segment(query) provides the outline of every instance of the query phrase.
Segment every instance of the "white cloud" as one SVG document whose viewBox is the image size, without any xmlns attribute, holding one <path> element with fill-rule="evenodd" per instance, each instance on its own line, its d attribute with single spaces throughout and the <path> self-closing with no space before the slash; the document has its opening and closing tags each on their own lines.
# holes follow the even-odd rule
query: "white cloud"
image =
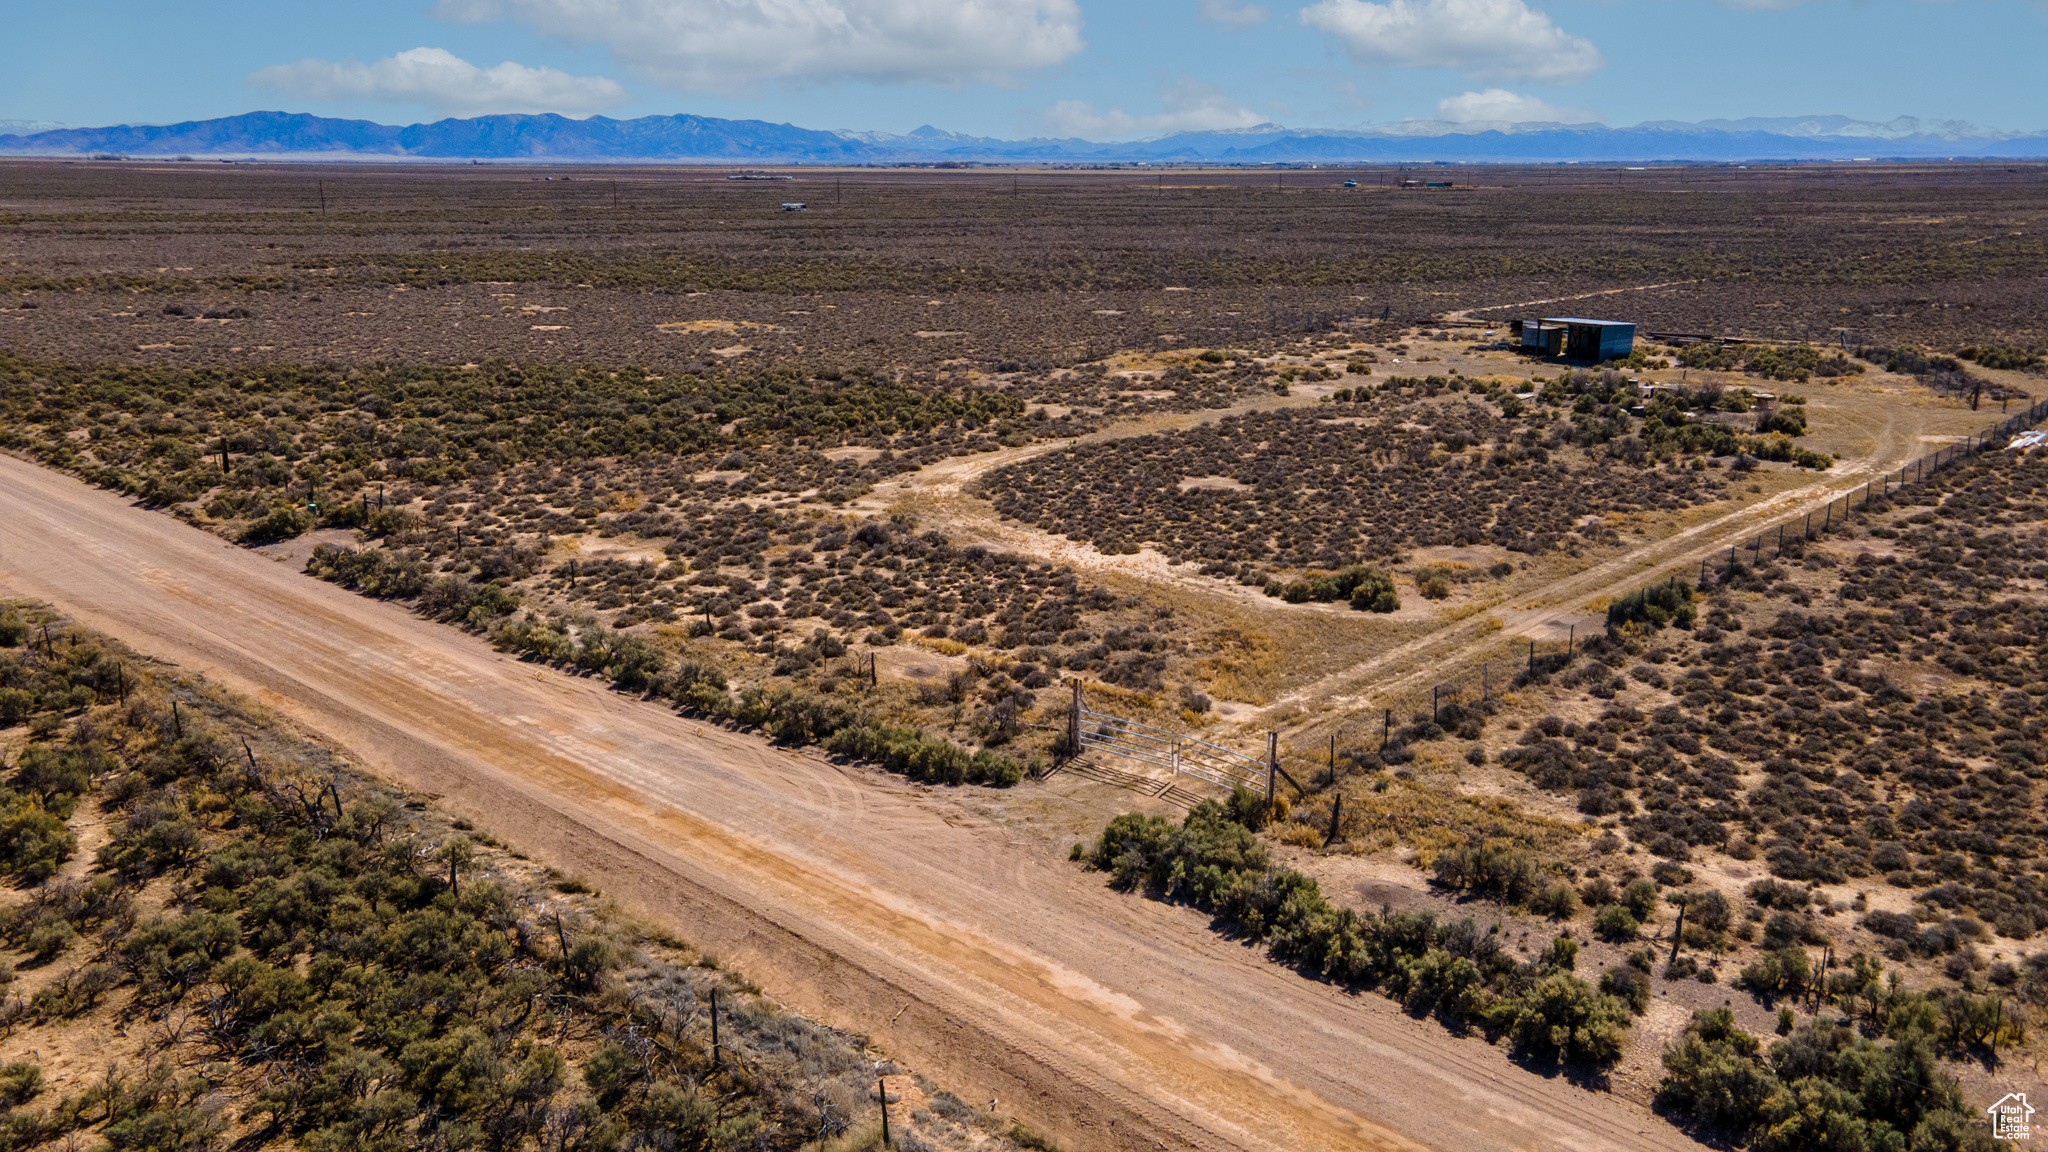
<svg viewBox="0 0 2048 1152">
<path fill-rule="evenodd" d="M 1322 0 L 1298 13 L 1303 23 L 1336 36 L 1352 59 L 1361 64 L 1409 68 L 1440 67 L 1456 69 L 1482 80 L 1527 80 L 1555 84 L 1581 81 L 1603 64 L 1599 51 L 1588 40 L 1568 35 L 1545 14 L 1529 7 L 1523 0 L 1389 0 L 1384 4 L 1361 0 Z"/>
<path fill-rule="evenodd" d="M 1200 19 L 1204 21 L 1240 27 L 1261 23 L 1267 19 L 1268 12 L 1262 5 L 1250 4 L 1234 7 L 1226 0 L 1202 0 L 1199 12 Z"/>
<path fill-rule="evenodd" d="M 1470 91 L 1439 101 L 1438 120 L 1460 124 L 1487 123 L 1509 124 L 1530 123 L 1583 123 L 1595 121 L 1597 117 L 1580 109 L 1557 106 L 1539 98 L 1498 88 L 1482 91 Z"/>
<path fill-rule="evenodd" d="M 1163 113 L 1152 115 L 1133 115 L 1118 109 L 1099 111 L 1084 101 L 1061 101 L 1044 115 L 1047 127 L 1056 135 L 1102 140 L 1177 132 L 1251 128 L 1266 122 L 1267 118 L 1226 98 L 1218 87 L 1185 78 L 1162 94 Z"/>
<path fill-rule="evenodd" d="M 956 84 L 971 81 L 996 81 L 1066 60 L 1082 50 L 1080 10 L 1075 0 L 439 0 L 437 14 L 445 19 L 468 22 L 510 19 L 571 42 L 601 42 L 620 60 L 648 79 L 672 90 L 747 91 L 767 81 L 807 79 Z"/>
<path fill-rule="evenodd" d="M 421 104 L 447 115 L 468 116 L 498 113 L 556 112 L 567 115 L 587 115 L 624 102 L 629 96 L 617 82 L 601 76 L 579 77 L 549 68 L 505 62 L 485 70 L 441 49 L 422 46 L 370 64 L 311 59 L 265 68 L 251 75 L 247 82 L 305 100 L 370 99 L 387 102 Z"/>
</svg>

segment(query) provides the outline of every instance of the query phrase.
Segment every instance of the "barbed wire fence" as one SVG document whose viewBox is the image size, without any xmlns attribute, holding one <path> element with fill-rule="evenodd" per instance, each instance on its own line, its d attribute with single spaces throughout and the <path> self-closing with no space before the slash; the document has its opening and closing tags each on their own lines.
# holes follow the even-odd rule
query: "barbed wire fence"
<svg viewBox="0 0 2048 1152">
<path fill-rule="evenodd" d="M 1564 670 L 1583 650 L 1575 624 L 1567 623 L 1564 640 L 1528 640 L 1526 650 L 1419 689 L 1380 697 L 1372 707 L 1339 719 L 1316 747 L 1281 746 L 1277 732 L 1268 732 L 1264 759 L 1183 733 L 1087 708 L 1079 681 L 1074 682 L 1067 743 L 1074 754 L 1093 749 L 1170 773 L 1159 794 L 1174 794 L 1181 775 L 1270 798 L 1283 781 L 1303 795 L 1332 786 L 1350 770 L 1399 753 L 1410 743 L 1456 733 L 1476 740 L 1479 726 L 1499 695 Z M 1717 566 L 1711 557 L 1702 558 L 1697 571 L 1672 569 L 1608 606 L 1607 623 L 1655 616 L 1737 571 L 1745 552 L 1755 567 L 1769 548 L 1774 559 L 1784 554 L 1789 542 L 1804 544 L 1844 530 L 1872 505 L 1921 484 L 1959 461 L 2004 446 L 2014 435 L 2048 419 L 2048 400 L 2036 402 L 1977 433 L 1890 471 L 1818 509 L 1785 518 L 1730 546 L 1727 558 Z M 1196 794 L 1183 789 L 1175 797 L 1192 804 Z M 1288 771 L 1286 761 L 1302 771 L 1306 784 Z"/>
</svg>

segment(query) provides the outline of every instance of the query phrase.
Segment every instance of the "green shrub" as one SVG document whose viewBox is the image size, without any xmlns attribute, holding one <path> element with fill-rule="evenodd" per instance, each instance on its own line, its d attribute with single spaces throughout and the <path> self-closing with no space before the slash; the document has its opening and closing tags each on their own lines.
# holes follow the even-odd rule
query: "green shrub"
<svg viewBox="0 0 2048 1152">
<path fill-rule="evenodd" d="M 54 875 L 59 867 L 75 853 L 77 841 L 63 818 L 45 809 L 42 804 L 30 798 L 17 796 L 4 800 L 4 808 L 0 808 L 0 873 L 30 883 L 40 882 Z"/>
<path fill-rule="evenodd" d="M 1997 370 L 2039 370 L 2043 365 L 2043 357 L 2039 352 L 2010 346 L 1964 347 L 1959 354 L 1962 359 L 1972 361 L 1986 368 Z"/>
<path fill-rule="evenodd" d="M 1350 601 L 1355 609 L 1389 613 L 1399 608 L 1392 579 L 1381 570 L 1361 565 L 1354 565 L 1336 572 L 1285 583 L 1273 581 L 1265 585 L 1264 592 L 1290 603 Z"/>
<path fill-rule="evenodd" d="M 24 1062 L 13 1062 L 0 1067 L 0 1103 L 8 1107 L 16 1107 L 26 1103 L 42 1090 L 42 1073 L 36 1065 Z"/>
<path fill-rule="evenodd" d="M 1577 913 L 1580 905 L 1578 895 L 1572 888 L 1560 882 L 1547 887 L 1529 901 L 1530 911 L 1555 919 L 1568 919 Z"/>
<path fill-rule="evenodd" d="M 266 515 L 246 526 L 240 536 L 241 542 L 254 545 L 274 543 L 294 538 L 308 530 L 313 524 L 312 516 L 296 505 L 280 502 L 272 505 Z"/>
<path fill-rule="evenodd" d="M 1594 931 L 1603 939 L 1612 942 L 1624 942 L 1636 939 L 1640 929 L 1640 923 L 1627 907 L 1617 904 L 1602 908 L 1596 915 L 1594 921 Z"/>
<path fill-rule="evenodd" d="M 1518 1051 L 1532 1058 L 1607 1063 L 1616 1058 L 1630 1016 L 1626 1005 L 1569 974 L 1579 946 L 1568 937 L 1558 937 L 1535 963 L 1520 965 L 1508 953 L 1497 927 L 1482 934 L 1470 918 L 1444 927 L 1432 913 L 1361 914 L 1328 904 L 1315 880 L 1292 870 L 1273 868 L 1258 837 L 1222 804 L 1204 800 L 1177 826 L 1163 817 L 1130 813 L 1111 820 L 1087 858 L 1120 889 L 1144 888 L 1161 897 L 1185 901 L 1216 915 L 1220 923 L 1251 938 L 1267 941 L 1274 957 L 1307 973 L 1343 983 L 1379 984 L 1415 1012 L 1432 1012 L 1453 1023 L 1473 1018 L 1512 1038 Z M 1474 869 L 1473 875 L 1521 876 L 1527 872 L 1519 858 L 1480 846 L 1466 854 L 1444 853 Z"/>
<path fill-rule="evenodd" d="M 1554 973 L 1540 979 L 1520 995 L 1499 1001 L 1488 1013 L 1488 1023 L 1508 1035 L 1518 1055 L 1548 1060 L 1569 1060 L 1604 1066 L 1618 1059 L 1631 1014 L 1626 1003 L 1563 973 Z"/>
<path fill-rule="evenodd" d="M 1807 419 L 1804 405 L 1782 407 L 1759 418 L 1756 430 L 1759 434 L 1780 433 L 1790 436 L 1801 436 L 1807 432 Z"/>
<path fill-rule="evenodd" d="M 1760 1045 L 1757 1039 L 1735 1025 L 1730 1008 L 1696 1011 L 1683 1034 L 1666 1046 L 1662 1059 L 1667 1074 L 1658 1092 L 1658 1102 L 1711 1129 L 1744 1129 L 1761 1115 L 1763 1104 L 1777 1086 L 1774 1074 L 1758 1058 Z"/>
<path fill-rule="evenodd" d="M 1375 569 L 1367 572 L 1352 590 L 1348 599 L 1353 609 L 1378 613 L 1390 613 L 1398 610 L 1400 604 L 1392 577 Z"/>
<path fill-rule="evenodd" d="M 1621 902 L 1639 922 L 1647 922 L 1652 919 L 1659 902 L 1659 889 L 1654 881 L 1639 878 L 1630 882 L 1621 893 Z"/>
<path fill-rule="evenodd" d="M 1813 977 L 1811 962 L 1805 950 L 1795 945 L 1763 953 L 1758 960 L 1744 968 L 1739 977 L 1739 984 L 1767 1000 L 1781 996 L 1796 997 L 1804 994 Z"/>
<path fill-rule="evenodd" d="M 1508 843 L 1490 842 L 1440 852 L 1431 866 L 1437 884 L 1458 891 L 1467 891 L 1495 898 L 1511 905 L 1523 905 L 1545 890 L 1542 868 L 1533 855 Z"/>
<path fill-rule="evenodd" d="M 1599 985 L 1600 991 L 1614 996 L 1628 1005 L 1633 1013 L 1640 1015 L 1647 1011 L 1651 990 L 1648 976 L 1640 969 L 1632 965 L 1625 964 L 1609 968 L 1603 973 Z"/>
<path fill-rule="evenodd" d="M 1696 620 L 1693 586 L 1685 580 L 1673 578 L 1650 586 L 1611 603 L 1607 613 L 1607 627 L 1616 628 L 1632 623 L 1644 623 L 1660 629 L 1668 624 L 1684 629 L 1692 628 Z"/>
</svg>

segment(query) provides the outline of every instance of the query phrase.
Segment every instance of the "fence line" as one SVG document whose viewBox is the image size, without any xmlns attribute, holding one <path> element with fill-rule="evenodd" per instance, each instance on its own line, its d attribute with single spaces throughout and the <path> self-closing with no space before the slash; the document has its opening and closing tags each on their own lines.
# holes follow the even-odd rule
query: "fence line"
<svg viewBox="0 0 2048 1152">
<path fill-rule="evenodd" d="M 1894 492 L 1913 487 L 1964 457 L 1977 455 L 1995 446 L 2000 448 L 2017 433 L 2048 418 L 2048 400 L 2043 400 L 1953 445 L 1941 449 L 1903 465 L 1896 473 L 1887 472 L 1865 484 L 1859 497 L 1854 491 L 1828 504 L 1823 510 L 1785 519 L 1765 528 L 1750 540 L 1731 545 L 1727 562 L 1721 567 L 1724 576 L 1747 550 L 1753 564 L 1760 560 L 1762 549 L 1775 541 L 1775 556 L 1782 556 L 1787 537 L 1808 543 L 1849 523 L 1853 514 L 1876 500 L 1886 499 Z M 1695 586 L 1706 587 L 1712 558 L 1702 558 Z M 1649 583 L 1635 597 L 1676 578 L 1674 573 Z"/>
<path fill-rule="evenodd" d="M 1069 743 L 1076 753 L 1092 749 L 1165 770 L 1175 779 L 1184 774 L 1227 789 L 1244 788 L 1262 797 L 1271 797 L 1275 774 L 1287 775 L 1277 764 L 1276 738 L 1269 733 L 1268 757 L 1263 760 L 1185 733 L 1086 708 L 1081 682 L 1074 680 L 1069 721 Z"/>
<path fill-rule="evenodd" d="M 2048 418 L 2048 400 L 2043 400 L 1990 426 L 1961 443 L 1938 450 L 1868 482 L 1860 494 L 1853 492 L 1814 512 L 1788 518 L 1731 547 L 1731 562 L 1747 550 L 1754 560 L 1774 539 L 1781 553 L 1786 538 L 1814 539 L 1847 523 L 1854 512 L 1901 489 L 1918 484 L 1962 458 L 2002 445 L 2014 435 Z M 1428 688 L 1430 721 L 1439 723 L 1447 706 L 1464 704 L 1476 694 L 1482 706 L 1496 691 L 1512 688 L 1518 672 L 1530 677 L 1564 668 L 1577 655 L 1575 628 L 1562 644 L 1530 641 L 1526 655 L 1482 664 L 1476 675 L 1456 676 Z M 1355 741 L 1343 750 L 1353 757 L 1366 750 L 1384 749 L 1396 728 L 1401 726 L 1394 712 L 1412 707 L 1419 718 L 1424 690 L 1419 689 L 1380 701 L 1378 733 L 1366 733 L 1364 741 Z M 1353 721 L 1340 721 L 1330 735 L 1328 771 L 1333 780 L 1337 770 L 1342 734 Z M 1632 596 L 1640 597 L 1679 576 L 1674 571 L 1652 581 Z M 1699 583 L 1704 584 L 1711 560 L 1702 560 Z"/>
<path fill-rule="evenodd" d="M 1308 791 L 1279 764 L 1277 734 L 1270 732 L 1264 760 L 1178 731 L 1086 708 L 1079 680 L 1075 680 L 1067 730 L 1068 742 L 1075 754 L 1092 749 L 1167 771 L 1175 779 L 1184 774 L 1224 788 L 1243 788 L 1270 799 L 1280 777 L 1303 793 Z M 1900 490 L 1915 486 L 1960 459 L 2003 445 L 2011 436 L 2048 418 L 2048 399 L 1986 428 L 1982 433 L 1918 459 L 1866 483 L 1859 497 L 1854 491 L 1812 513 L 1791 517 L 1763 529 L 1753 539 L 1732 545 L 1724 576 L 1747 550 L 1755 562 L 1774 539 L 1779 556 L 1788 537 L 1809 541 L 1849 523 L 1854 513 Z M 1529 641 L 1526 656 L 1483 663 L 1475 676 L 1458 676 L 1429 687 L 1431 723 L 1440 722 L 1447 707 L 1465 704 L 1475 686 L 1482 705 L 1497 691 L 1514 687 L 1517 670 L 1527 679 L 1563 668 L 1577 655 L 1575 625 L 1562 644 Z M 1377 749 L 1384 750 L 1396 726 L 1395 710 L 1413 701 L 1419 706 L 1422 690 L 1382 701 Z M 1336 779 L 1344 721 L 1330 732 L 1328 773 L 1332 783 Z M 1631 595 L 1639 598 L 1680 577 L 1672 571 Z M 1711 559 L 1702 559 L 1698 586 L 1705 586 Z M 1362 754 L 1355 745 L 1342 751 L 1353 757 Z M 1505 664 L 1497 678 L 1494 665 Z"/>
</svg>

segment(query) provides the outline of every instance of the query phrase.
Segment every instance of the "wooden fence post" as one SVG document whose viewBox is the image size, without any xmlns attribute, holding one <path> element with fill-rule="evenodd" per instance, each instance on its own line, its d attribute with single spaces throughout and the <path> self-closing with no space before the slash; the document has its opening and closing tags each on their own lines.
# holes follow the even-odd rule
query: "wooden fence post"
<svg viewBox="0 0 2048 1152">
<path fill-rule="evenodd" d="M 1071 704 L 1068 736 L 1072 755 L 1078 757 L 1081 750 L 1081 717 L 1083 702 L 1081 683 L 1077 677 L 1070 681 L 1071 689 Z"/>
<path fill-rule="evenodd" d="M 878 1074 L 878 1098 L 881 1108 L 881 1126 L 882 1146 L 886 1149 L 892 1147 L 891 1135 L 889 1126 L 888 1103 L 885 1078 Z"/>
<path fill-rule="evenodd" d="M 1266 800 L 1269 811 L 1274 805 L 1276 798 L 1277 748 L 1277 731 L 1268 731 L 1268 771 L 1266 787 Z"/>
<path fill-rule="evenodd" d="M 711 991 L 711 1017 L 713 1046 L 712 1059 L 712 1065 L 715 1070 L 720 1066 L 722 1053 L 720 1043 L 718 993 L 717 987 L 713 987 Z"/>
</svg>

